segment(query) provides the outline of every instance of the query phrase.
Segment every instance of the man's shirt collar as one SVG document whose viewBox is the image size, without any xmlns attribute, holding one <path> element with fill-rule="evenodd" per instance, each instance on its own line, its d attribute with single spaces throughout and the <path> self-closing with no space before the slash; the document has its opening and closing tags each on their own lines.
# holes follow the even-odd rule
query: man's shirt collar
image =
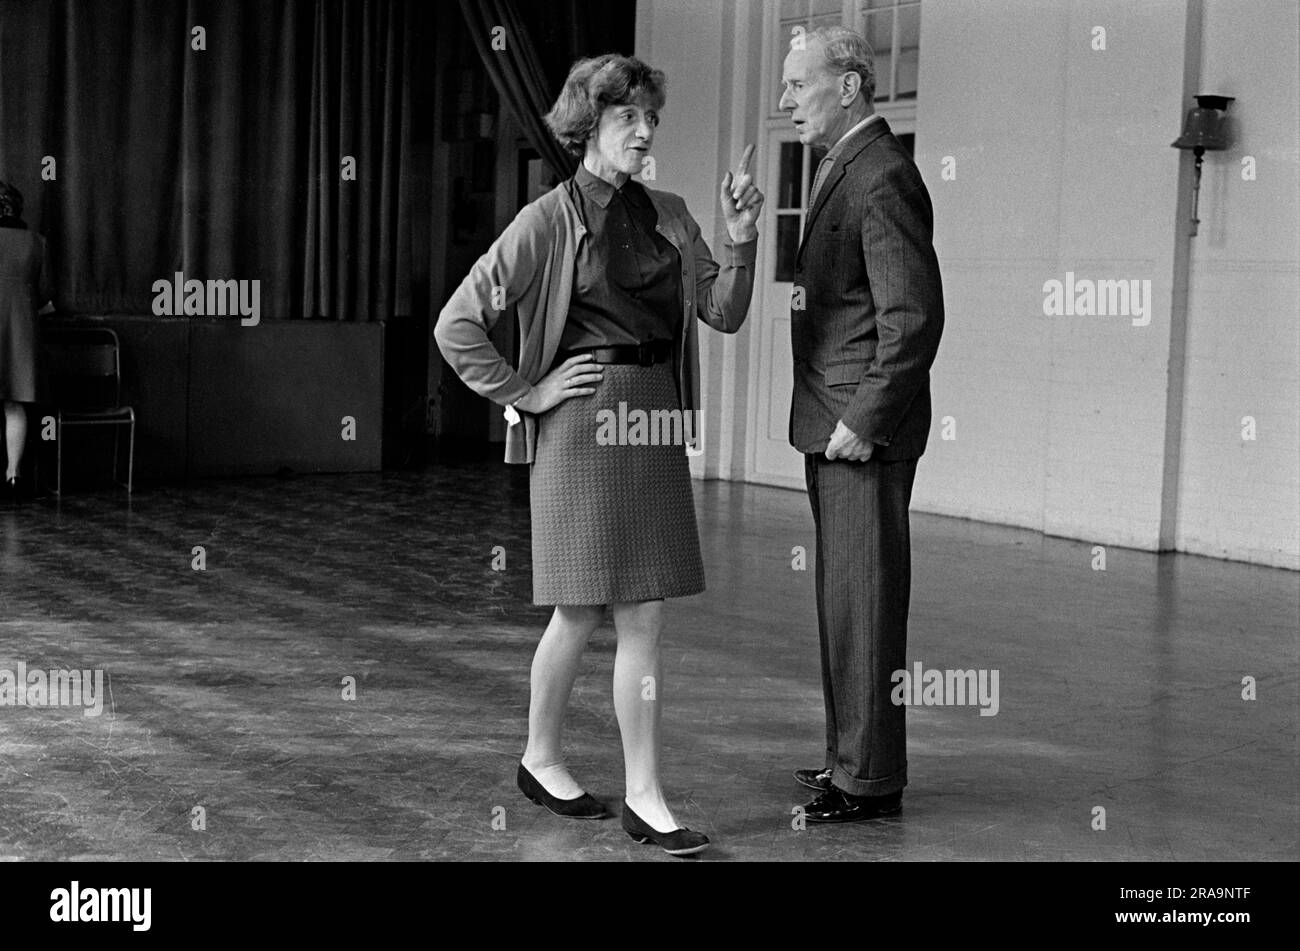
<svg viewBox="0 0 1300 951">
<path fill-rule="evenodd" d="M 833 154 L 837 155 L 842 146 L 846 143 L 848 139 L 862 129 L 869 123 L 876 119 L 881 118 L 881 114 L 874 112 L 856 124 L 845 133 L 840 138 L 829 151 L 828 155 Z"/>
</svg>

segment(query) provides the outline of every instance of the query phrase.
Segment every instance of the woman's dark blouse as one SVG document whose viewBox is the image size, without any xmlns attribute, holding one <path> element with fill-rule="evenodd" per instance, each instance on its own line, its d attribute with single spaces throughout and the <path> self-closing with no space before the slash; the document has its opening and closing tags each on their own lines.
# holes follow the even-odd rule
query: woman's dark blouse
<svg viewBox="0 0 1300 951">
<path fill-rule="evenodd" d="M 570 309 L 560 345 L 565 350 L 639 343 L 650 340 L 671 340 L 678 334 L 682 318 L 682 298 L 679 254 L 672 244 L 656 231 L 657 213 L 645 189 L 631 177 L 619 189 L 580 166 L 568 186 L 589 230 L 578 250 Z"/>
</svg>

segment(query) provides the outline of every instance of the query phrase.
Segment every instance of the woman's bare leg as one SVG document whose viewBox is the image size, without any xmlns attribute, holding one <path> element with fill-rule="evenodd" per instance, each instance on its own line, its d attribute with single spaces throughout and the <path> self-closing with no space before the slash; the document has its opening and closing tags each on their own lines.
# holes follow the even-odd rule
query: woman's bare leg
<svg viewBox="0 0 1300 951">
<path fill-rule="evenodd" d="M 523 765 L 551 795 L 561 799 L 572 799 L 582 795 L 584 790 L 570 775 L 564 763 L 562 751 L 562 726 L 572 687 L 580 668 L 582 656 L 590 636 L 603 620 L 604 606 L 557 606 L 536 651 L 532 664 L 528 743 L 522 758 Z"/>
<path fill-rule="evenodd" d="M 659 644 L 662 627 L 662 601 L 615 604 L 613 610 L 618 640 L 613 682 L 614 704 L 623 740 L 626 780 L 626 802 L 636 814 L 658 831 L 669 832 L 679 827 L 663 796 L 659 771 L 662 672 Z"/>
<path fill-rule="evenodd" d="M 5 438 L 7 457 L 5 476 L 6 481 L 16 476 L 21 462 L 27 434 L 27 417 L 25 408 L 22 404 L 10 401 L 4 401 Z"/>
</svg>

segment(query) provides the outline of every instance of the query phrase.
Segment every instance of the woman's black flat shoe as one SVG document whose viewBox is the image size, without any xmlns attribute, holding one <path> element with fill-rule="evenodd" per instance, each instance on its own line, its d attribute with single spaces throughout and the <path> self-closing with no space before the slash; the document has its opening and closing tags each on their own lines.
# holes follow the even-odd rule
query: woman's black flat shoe
<svg viewBox="0 0 1300 951">
<path fill-rule="evenodd" d="M 600 819 L 607 818 L 609 814 L 605 806 L 587 792 L 574 799 L 564 800 L 553 796 L 543 787 L 521 763 L 517 773 L 517 783 L 521 791 L 530 801 L 543 806 L 556 815 L 567 818 L 582 819 Z"/>
<path fill-rule="evenodd" d="M 708 847 L 710 841 L 706 835 L 684 828 L 680 828 L 668 833 L 660 833 L 645 822 L 623 801 L 622 826 L 632 839 L 642 844 L 652 842 L 658 845 L 671 855 L 678 856 L 685 856 L 699 853 Z"/>
</svg>

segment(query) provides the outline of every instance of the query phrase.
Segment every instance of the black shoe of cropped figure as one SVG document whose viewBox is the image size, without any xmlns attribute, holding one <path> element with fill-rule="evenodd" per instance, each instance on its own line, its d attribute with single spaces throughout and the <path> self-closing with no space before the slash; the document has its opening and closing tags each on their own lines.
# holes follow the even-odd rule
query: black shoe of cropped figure
<svg viewBox="0 0 1300 951">
<path fill-rule="evenodd" d="M 589 794 L 585 792 L 577 798 L 566 800 L 552 796 L 532 775 L 521 763 L 517 773 L 517 783 L 521 791 L 530 801 L 544 806 L 557 816 L 576 819 L 605 819 L 609 814 L 605 806 Z"/>
<path fill-rule="evenodd" d="M 804 816 L 808 822 L 823 823 L 855 822 L 897 815 L 901 812 L 902 791 L 880 796 L 859 797 L 851 795 L 837 787 L 833 787 L 804 807 Z"/>
</svg>

